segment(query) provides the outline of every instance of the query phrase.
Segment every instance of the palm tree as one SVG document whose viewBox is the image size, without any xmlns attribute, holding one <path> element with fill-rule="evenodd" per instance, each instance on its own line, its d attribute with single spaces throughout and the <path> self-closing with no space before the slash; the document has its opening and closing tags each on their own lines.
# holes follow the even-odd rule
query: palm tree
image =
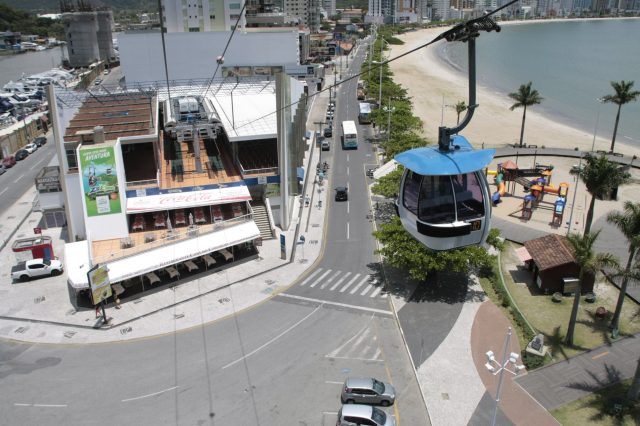
<svg viewBox="0 0 640 426">
<path fill-rule="evenodd" d="M 611 253 L 596 253 L 593 246 L 600 232 L 586 233 L 582 235 L 576 233 L 572 233 L 568 235 L 566 240 L 573 254 L 575 260 L 579 268 L 578 281 L 579 279 L 578 288 L 574 293 L 574 299 L 568 329 L 565 339 L 565 343 L 570 346 L 573 346 L 574 334 L 580 300 L 582 285 L 586 273 L 595 273 L 600 269 L 604 267 L 614 267 L 618 265 L 617 259 Z"/>
<path fill-rule="evenodd" d="M 622 282 L 616 308 L 611 323 L 611 327 L 615 332 L 619 326 L 619 320 L 624 300 L 626 295 L 626 291 L 635 257 L 640 247 L 640 203 L 634 203 L 627 200 L 624 204 L 624 213 L 616 211 L 610 213 L 607 217 L 607 221 L 615 225 L 625 236 L 628 242 L 628 247 L 629 257 L 623 273 Z"/>
<path fill-rule="evenodd" d="M 532 82 L 520 86 L 517 92 L 507 94 L 510 97 L 517 102 L 511 106 L 510 109 L 512 111 L 520 107 L 524 107 L 519 146 L 523 147 L 523 139 L 525 124 L 527 107 L 533 105 L 540 104 L 543 100 L 538 91 L 534 89 L 531 89 Z"/>
<path fill-rule="evenodd" d="M 635 81 L 627 82 L 623 80 L 619 82 L 610 82 L 615 92 L 615 95 L 607 95 L 602 98 L 603 101 L 607 103 L 614 103 L 618 106 L 613 135 L 610 148 L 610 152 L 613 152 L 616 138 L 619 121 L 620 117 L 621 107 L 626 104 L 637 100 L 638 96 L 640 96 L 640 91 L 631 91 Z"/>
<path fill-rule="evenodd" d="M 457 124 L 459 124 L 460 114 L 468 109 L 467 108 L 465 101 L 460 101 L 455 105 L 455 109 L 457 114 Z"/>
<path fill-rule="evenodd" d="M 601 198 L 610 192 L 613 188 L 628 183 L 630 179 L 630 174 L 619 167 L 616 163 L 611 161 L 603 155 L 598 156 L 586 155 L 586 165 L 579 173 L 581 179 L 584 183 L 591 196 L 591 200 L 587 214 L 584 233 L 589 234 L 593 219 L 595 203 L 597 197 Z"/>
<path fill-rule="evenodd" d="M 633 380 L 628 392 L 627 396 L 630 400 L 634 401 L 640 399 L 640 359 L 639 357 Z"/>
</svg>

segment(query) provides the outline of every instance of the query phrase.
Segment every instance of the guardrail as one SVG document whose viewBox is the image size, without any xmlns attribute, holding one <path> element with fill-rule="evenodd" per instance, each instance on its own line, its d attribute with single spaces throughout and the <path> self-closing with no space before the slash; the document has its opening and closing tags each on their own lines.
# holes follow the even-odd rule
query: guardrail
<svg viewBox="0 0 640 426">
<path fill-rule="evenodd" d="M 153 235 L 153 240 L 137 244 L 128 236 L 131 246 L 112 252 L 107 255 L 95 256 L 93 260 L 94 264 L 99 263 L 106 263 L 132 256 L 150 250 L 161 247 L 167 244 L 172 244 L 192 238 L 223 230 L 240 223 L 245 223 L 253 219 L 253 215 L 250 213 L 245 215 L 212 224 L 193 225 L 186 228 L 175 228 L 171 231 L 165 230 L 164 232 L 156 231 L 140 232 L 135 234 L 143 239 L 147 239 L 147 235 Z M 121 239 L 121 244 L 126 242 L 125 239 Z M 155 238 L 159 232 L 161 237 Z"/>
<path fill-rule="evenodd" d="M 278 172 L 278 167 L 272 167 L 253 169 L 245 169 L 239 162 L 240 166 L 241 172 L 243 175 L 247 174 L 277 174 Z"/>
</svg>

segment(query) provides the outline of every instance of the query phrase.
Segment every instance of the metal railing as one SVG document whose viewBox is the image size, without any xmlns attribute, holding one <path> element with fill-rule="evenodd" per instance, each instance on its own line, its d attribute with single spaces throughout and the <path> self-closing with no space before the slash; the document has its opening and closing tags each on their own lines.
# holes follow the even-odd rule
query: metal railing
<svg viewBox="0 0 640 426">
<path fill-rule="evenodd" d="M 164 232 L 156 231 L 141 232 L 135 233 L 145 240 L 148 235 L 153 234 L 153 240 L 139 244 L 135 244 L 132 239 L 128 236 L 131 246 L 110 253 L 105 255 L 95 256 L 93 260 L 94 264 L 111 262 L 135 255 L 170 244 L 174 244 L 178 242 L 204 235 L 224 230 L 235 225 L 247 222 L 253 220 L 253 214 L 251 213 L 242 216 L 211 224 L 193 225 L 186 228 L 175 228 L 171 231 L 165 230 Z M 161 238 L 156 239 L 155 235 L 160 232 Z M 125 243 L 126 238 L 123 238 L 120 243 Z"/>
<path fill-rule="evenodd" d="M 134 181 L 126 182 L 126 189 L 135 189 L 135 187 L 145 187 L 152 186 L 157 187 L 158 185 L 158 180 L 156 179 L 150 179 L 146 180 Z"/>
<path fill-rule="evenodd" d="M 241 174 L 245 175 L 252 174 L 277 174 L 278 172 L 278 167 L 269 167 L 254 169 L 245 169 L 240 163 Z"/>
</svg>

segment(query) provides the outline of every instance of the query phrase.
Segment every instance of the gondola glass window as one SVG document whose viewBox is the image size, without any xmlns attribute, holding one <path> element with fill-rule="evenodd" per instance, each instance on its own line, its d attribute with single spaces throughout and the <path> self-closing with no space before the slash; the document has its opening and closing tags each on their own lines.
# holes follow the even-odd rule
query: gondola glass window
<svg viewBox="0 0 640 426">
<path fill-rule="evenodd" d="M 449 176 L 423 176 L 408 170 L 404 188 L 403 199 L 404 207 L 409 211 L 418 216 L 419 220 L 426 223 L 439 224 L 476 219 L 485 216 L 484 200 L 481 183 L 475 173 L 464 174 Z"/>
</svg>

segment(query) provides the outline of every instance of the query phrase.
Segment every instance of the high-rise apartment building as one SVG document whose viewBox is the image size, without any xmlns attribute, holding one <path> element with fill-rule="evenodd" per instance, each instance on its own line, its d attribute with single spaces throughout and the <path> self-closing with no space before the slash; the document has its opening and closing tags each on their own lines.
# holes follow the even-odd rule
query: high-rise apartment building
<svg viewBox="0 0 640 426">
<path fill-rule="evenodd" d="M 322 0 L 323 8 L 328 15 L 328 16 L 332 16 L 336 14 L 336 0 Z"/>
<path fill-rule="evenodd" d="M 284 12 L 291 18 L 297 20 L 298 23 L 307 26 L 309 25 L 308 19 L 309 19 L 308 12 L 309 14 L 309 0 L 284 0 L 283 5 Z"/>
<path fill-rule="evenodd" d="M 167 32 L 194 32 L 227 31 L 232 29 L 234 25 L 238 22 L 240 27 L 245 27 L 245 15 L 241 13 L 245 0 L 162 0 L 163 18 L 163 26 Z"/>
</svg>

